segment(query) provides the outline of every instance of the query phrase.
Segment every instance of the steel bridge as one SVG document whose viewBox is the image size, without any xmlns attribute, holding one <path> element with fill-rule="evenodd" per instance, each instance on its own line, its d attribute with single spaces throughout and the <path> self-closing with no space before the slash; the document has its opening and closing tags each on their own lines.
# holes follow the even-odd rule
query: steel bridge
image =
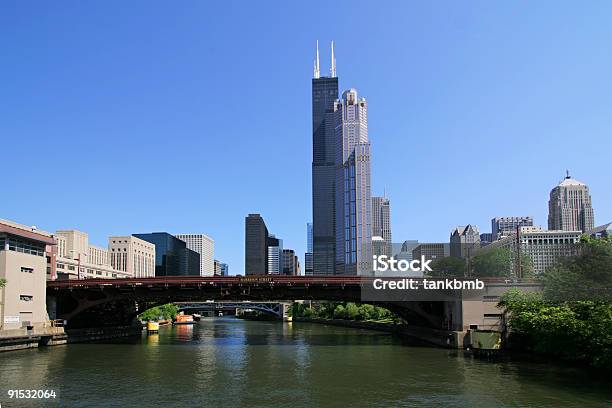
<svg viewBox="0 0 612 408">
<path fill-rule="evenodd" d="M 219 311 L 224 310 L 249 309 L 259 311 L 276 317 L 280 319 L 286 318 L 288 309 L 290 302 L 261 301 L 253 302 L 247 301 L 239 302 L 221 301 L 219 302 L 209 301 L 207 302 L 177 302 L 173 303 L 182 311 L 197 311 L 208 310 Z"/>
<path fill-rule="evenodd" d="M 138 314 L 151 307 L 167 303 L 188 302 L 192 303 L 209 301 L 218 302 L 278 302 L 300 300 L 361 302 L 363 287 L 371 287 L 375 278 L 354 276 L 289 276 L 250 275 L 242 277 L 159 277 L 149 278 L 65 280 L 47 282 L 47 296 L 49 316 L 53 319 L 65 319 L 70 328 L 121 326 L 129 325 Z M 484 279 L 487 284 L 486 296 L 476 301 L 467 301 L 460 296 L 442 301 L 378 301 L 369 303 L 387 308 L 401 317 L 411 325 L 448 330 L 465 331 L 471 324 L 481 322 L 487 313 L 500 313 L 494 307 L 500 294 L 509 288 L 518 286 L 533 287 L 534 283 L 509 283 L 501 279 Z"/>
</svg>

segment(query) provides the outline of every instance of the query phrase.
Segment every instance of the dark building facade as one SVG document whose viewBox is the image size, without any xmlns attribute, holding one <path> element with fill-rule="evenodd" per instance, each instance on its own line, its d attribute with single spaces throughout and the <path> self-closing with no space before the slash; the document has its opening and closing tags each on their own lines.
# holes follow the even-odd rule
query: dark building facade
<svg viewBox="0 0 612 408">
<path fill-rule="evenodd" d="M 245 275 L 265 275 L 267 270 L 268 261 L 267 257 L 268 235 L 268 231 L 264 221 L 260 214 L 249 214 L 245 219 Z"/>
<path fill-rule="evenodd" d="M 191 250 L 186 247 L 186 243 L 170 234 L 163 232 L 154 232 L 156 233 L 138 234 L 132 234 L 136 237 L 155 245 L 156 258 L 155 269 L 155 276 L 200 276 L 200 255 L 196 252 Z"/>
<path fill-rule="evenodd" d="M 318 77 L 318 64 L 312 82 L 312 115 L 313 137 L 312 186 L 313 238 L 313 275 L 320 275 L 335 274 L 335 247 L 336 243 L 335 232 L 335 139 L 334 102 L 339 98 L 338 79 L 334 74 L 330 77 Z"/>
</svg>

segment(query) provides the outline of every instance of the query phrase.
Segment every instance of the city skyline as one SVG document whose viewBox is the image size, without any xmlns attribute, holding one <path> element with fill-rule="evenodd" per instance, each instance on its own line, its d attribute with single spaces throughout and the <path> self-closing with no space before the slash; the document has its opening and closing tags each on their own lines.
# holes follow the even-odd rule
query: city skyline
<svg viewBox="0 0 612 408">
<path fill-rule="evenodd" d="M 365 43 L 355 47 L 348 24 L 328 17 L 312 27 L 297 20 L 284 21 L 276 28 L 258 29 L 247 21 L 251 5 L 230 13 L 236 24 L 254 28 L 261 41 L 245 45 L 225 27 L 212 23 L 203 27 L 196 17 L 204 10 L 193 4 L 192 16 L 174 11 L 164 33 L 149 32 L 151 45 L 143 47 L 145 38 L 131 31 L 126 43 L 125 31 L 132 21 L 146 28 L 152 23 L 132 16 L 115 17 L 117 23 L 102 39 L 95 35 L 109 6 L 98 5 L 89 11 L 90 26 L 77 25 L 79 5 L 34 29 L 28 29 L 29 18 L 39 18 L 48 11 L 43 5 L 28 17 L 19 5 L 6 12 L 5 17 L 24 21 L 23 25 L 3 24 L 0 33 L 15 41 L 7 47 L 6 85 L 7 101 L 0 132 L 14 139 L 7 146 L 7 166 L 22 169 L 22 178 L 31 180 L 53 171 L 52 183 L 42 183 L 40 197 L 52 197 L 43 208 L 36 200 L 26 200 L 30 186 L 13 178 L 7 182 L 0 216 L 51 231 L 69 227 L 89 232 L 92 244 L 103 245 L 107 237 L 145 231 L 202 231 L 216 239 L 216 253 L 236 274 L 243 270 L 243 219 L 249 212 L 261 213 L 268 225 L 302 258 L 306 248 L 303 225 L 311 218 L 309 162 L 311 158 L 310 85 L 313 46 L 317 37 L 325 47 L 334 38 L 340 89 L 357 88 L 372 104 L 370 134 L 373 144 L 372 195 L 381 195 L 385 187 L 393 204 L 393 234 L 396 241 L 447 242 L 449 231 L 459 223 L 472 223 L 485 232 L 492 216 L 532 214 L 535 225 L 546 227 L 548 192 L 563 179 L 565 168 L 590 187 L 597 226 L 612 221 L 612 201 L 606 157 L 611 88 L 606 80 L 612 61 L 602 53 L 607 36 L 599 24 L 604 15 L 596 6 L 572 11 L 590 16 L 582 22 L 558 8 L 532 6 L 530 12 L 547 16 L 536 24 L 493 4 L 484 11 L 456 11 L 457 23 L 451 23 L 425 6 L 399 5 L 432 25 L 415 22 L 402 33 L 393 14 L 360 6 L 342 13 L 372 16 Z M 246 100 L 262 101 L 243 121 L 232 121 L 232 95 L 238 89 Z M 289 187 L 286 192 L 257 182 L 255 175 L 281 169 L 278 182 Z M 180 202 L 153 193 L 171 176 L 173 192 L 185 194 Z M 447 170 L 462 152 L 476 160 Z M 22 165 L 23 158 L 42 151 L 49 158 Z M 504 23 L 521 22 L 522 33 L 508 32 Z M 573 28 L 571 42 L 559 28 L 570 21 Z M 57 37 L 59 24 L 72 29 L 75 35 Z M 326 76 L 330 55 L 322 53 L 322 74 Z M 278 38 L 286 56 L 274 58 Z M 45 51 L 36 45 L 43 36 L 50 40 Z M 296 37 L 286 36 L 292 24 L 299 24 Z M 257 80 L 274 71 L 274 83 Z M 576 64 L 575 55 L 590 55 L 589 60 Z M 264 159 L 255 163 L 247 159 L 255 153 Z M 312 17 L 314 12 L 305 8 L 297 14 Z M 239 195 L 232 180 L 241 178 Z M 248 162 L 253 171 L 247 171 L 239 161 Z M 31 49 L 26 61 L 20 50 Z M 379 20 L 383 15 L 391 19 L 386 25 Z M 213 39 L 215 44 L 203 44 L 202 39 Z M 137 58 L 122 58 L 134 51 Z M 572 155 L 563 154 L 571 144 Z M 549 157 L 565 157 L 557 163 Z M 452 199 L 462 194 L 461 203 Z"/>
</svg>

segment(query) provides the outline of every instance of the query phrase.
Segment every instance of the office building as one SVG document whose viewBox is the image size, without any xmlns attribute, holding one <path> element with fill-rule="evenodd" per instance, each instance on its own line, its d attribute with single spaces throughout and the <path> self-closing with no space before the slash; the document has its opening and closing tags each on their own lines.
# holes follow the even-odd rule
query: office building
<svg viewBox="0 0 612 408">
<path fill-rule="evenodd" d="M 113 269 L 126 273 L 130 277 L 139 278 L 156 277 L 156 249 L 155 245 L 142 239 L 132 236 L 110 236 L 108 242 L 110 264 Z"/>
<path fill-rule="evenodd" d="M 567 171 L 566 178 L 550 191 L 548 225 L 548 230 L 577 231 L 586 232 L 594 228 L 594 216 L 591 199 L 588 186 L 585 184 L 572 178 Z"/>
<path fill-rule="evenodd" d="M 175 237 L 185 242 L 188 249 L 192 250 L 199 254 L 200 258 L 200 276 L 214 276 L 214 240 L 206 235 L 204 234 L 176 234 Z"/>
<path fill-rule="evenodd" d="M 512 254 L 510 258 L 512 270 L 516 271 L 515 261 L 517 258 L 516 250 L 518 241 L 520 245 L 521 256 L 526 256 L 531 259 L 535 273 L 540 274 L 563 258 L 576 255 L 578 254 L 578 245 L 582 232 L 580 231 L 548 231 L 538 227 L 530 226 L 532 227 L 519 227 L 519 237 L 517 240 L 517 232 L 512 233 L 500 240 L 496 241 L 485 247 L 474 252 L 474 256 L 486 251 L 498 248 L 505 248 L 510 250 Z"/>
<path fill-rule="evenodd" d="M 515 233 L 517 227 L 528 226 L 533 226 L 533 218 L 530 216 L 513 216 L 511 217 L 496 217 L 491 220 L 491 238 L 490 242 L 503 238 L 511 233 Z"/>
<path fill-rule="evenodd" d="M 298 258 L 295 254 L 294 250 L 290 249 L 283 249 L 283 275 L 297 276 L 301 274 L 300 270 L 300 266 Z"/>
<path fill-rule="evenodd" d="M 220 263 L 221 276 L 229 276 L 229 265 L 226 263 Z"/>
<path fill-rule="evenodd" d="M 390 200 L 386 197 L 371 197 L 372 205 L 372 236 L 382 237 L 385 243 L 383 254 L 388 256 L 392 256 L 392 241 Z"/>
<path fill-rule="evenodd" d="M 0 220 L 0 278 L 6 279 L 6 286 L 0 289 L 0 335 L 22 336 L 43 334 L 50 326 L 46 308 L 46 285 L 47 277 L 55 273 L 56 244 L 52 234 L 43 231 L 7 220 Z"/>
<path fill-rule="evenodd" d="M 265 275 L 268 267 L 268 251 L 267 247 L 268 231 L 265 223 L 260 214 L 249 214 L 245 219 L 245 275 Z"/>
<path fill-rule="evenodd" d="M 412 250 L 412 259 L 421 259 L 421 256 L 424 256 L 426 260 L 430 260 L 434 261 L 445 257 L 450 256 L 450 245 L 447 243 L 421 243 Z"/>
<path fill-rule="evenodd" d="M 458 226 L 451 232 L 450 239 L 450 256 L 465 258 L 469 257 L 476 249 L 480 247 L 480 234 L 477 226 L 468 224 L 467 226 Z"/>
<path fill-rule="evenodd" d="M 304 267 L 305 275 L 313 275 L 313 230 L 312 223 L 307 223 L 307 252 L 305 253 L 304 262 L 305 266 Z"/>
<path fill-rule="evenodd" d="M 321 76 L 320 70 L 318 41 L 312 81 L 312 115 L 313 147 L 312 172 L 312 203 L 313 225 L 313 274 L 318 275 L 329 275 L 335 273 L 336 222 L 335 213 L 335 205 L 336 161 L 335 154 L 336 142 L 334 104 L 338 97 L 338 79 L 336 75 L 335 60 L 332 42 L 332 68 L 329 76 Z"/>
<path fill-rule="evenodd" d="M 56 231 L 55 237 L 57 244 L 57 251 L 56 268 L 57 274 L 55 278 L 62 280 L 66 279 L 117 278 L 125 278 L 134 277 L 131 271 L 119 270 L 115 268 L 111 262 L 111 258 L 109 249 L 96 246 L 89 244 L 89 237 L 87 233 L 73 229 Z"/>
<path fill-rule="evenodd" d="M 489 244 L 493 241 L 493 234 L 491 233 L 481 233 L 480 236 L 480 246 L 485 246 Z"/>
<path fill-rule="evenodd" d="M 185 242 L 166 232 L 149 233 L 133 234 L 133 236 L 155 245 L 155 276 L 200 276 L 200 257 L 198 253 L 187 248 Z"/>
<path fill-rule="evenodd" d="M 268 262 L 266 274 L 277 275 L 282 274 L 283 266 L 283 245 L 282 240 L 277 238 L 273 235 L 269 235 L 267 239 L 267 254 Z"/>
<path fill-rule="evenodd" d="M 334 105 L 336 132 L 336 212 L 336 273 L 350 275 L 369 275 L 373 274 L 372 263 L 372 216 L 370 146 L 368 135 L 367 103 L 365 98 L 359 98 L 356 89 L 351 89 L 344 92 L 341 100 L 336 101 Z"/>
<path fill-rule="evenodd" d="M 219 260 L 215 259 L 213 261 L 213 276 L 222 276 L 223 271 L 222 273 L 221 263 Z"/>
</svg>

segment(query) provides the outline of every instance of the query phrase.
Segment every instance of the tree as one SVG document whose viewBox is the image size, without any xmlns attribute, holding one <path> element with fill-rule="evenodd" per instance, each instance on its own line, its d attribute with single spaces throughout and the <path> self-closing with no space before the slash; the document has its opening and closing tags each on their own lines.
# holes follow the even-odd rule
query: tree
<svg viewBox="0 0 612 408">
<path fill-rule="evenodd" d="M 594 300 L 612 302 L 612 239 L 594 239 L 587 237 L 583 237 L 579 245 L 577 256 L 567 258 L 562 260 L 555 266 L 546 270 L 541 278 L 544 288 L 544 295 L 547 300 L 555 301 Z"/>
<path fill-rule="evenodd" d="M 474 256 L 472 260 L 472 268 L 471 272 L 473 277 L 511 277 L 513 274 L 513 265 L 515 261 L 513 252 L 507 248 L 494 248 L 492 249 L 486 249 Z M 521 254 L 521 274 L 523 278 L 532 277 L 534 276 L 533 262 L 529 256 L 525 254 Z"/>
<path fill-rule="evenodd" d="M 432 277 L 461 277 L 465 276 L 466 266 L 465 260 L 461 258 L 455 257 L 445 257 L 434 260 L 431 264 L 432 273 L 427 274 Z"/>
<path fill-rule="evenodd" d="M 3 288 L 6 284 L 7 283 L 6 279 L 2 278 L 0 278 L 0 288 Z"/>
</svg>

